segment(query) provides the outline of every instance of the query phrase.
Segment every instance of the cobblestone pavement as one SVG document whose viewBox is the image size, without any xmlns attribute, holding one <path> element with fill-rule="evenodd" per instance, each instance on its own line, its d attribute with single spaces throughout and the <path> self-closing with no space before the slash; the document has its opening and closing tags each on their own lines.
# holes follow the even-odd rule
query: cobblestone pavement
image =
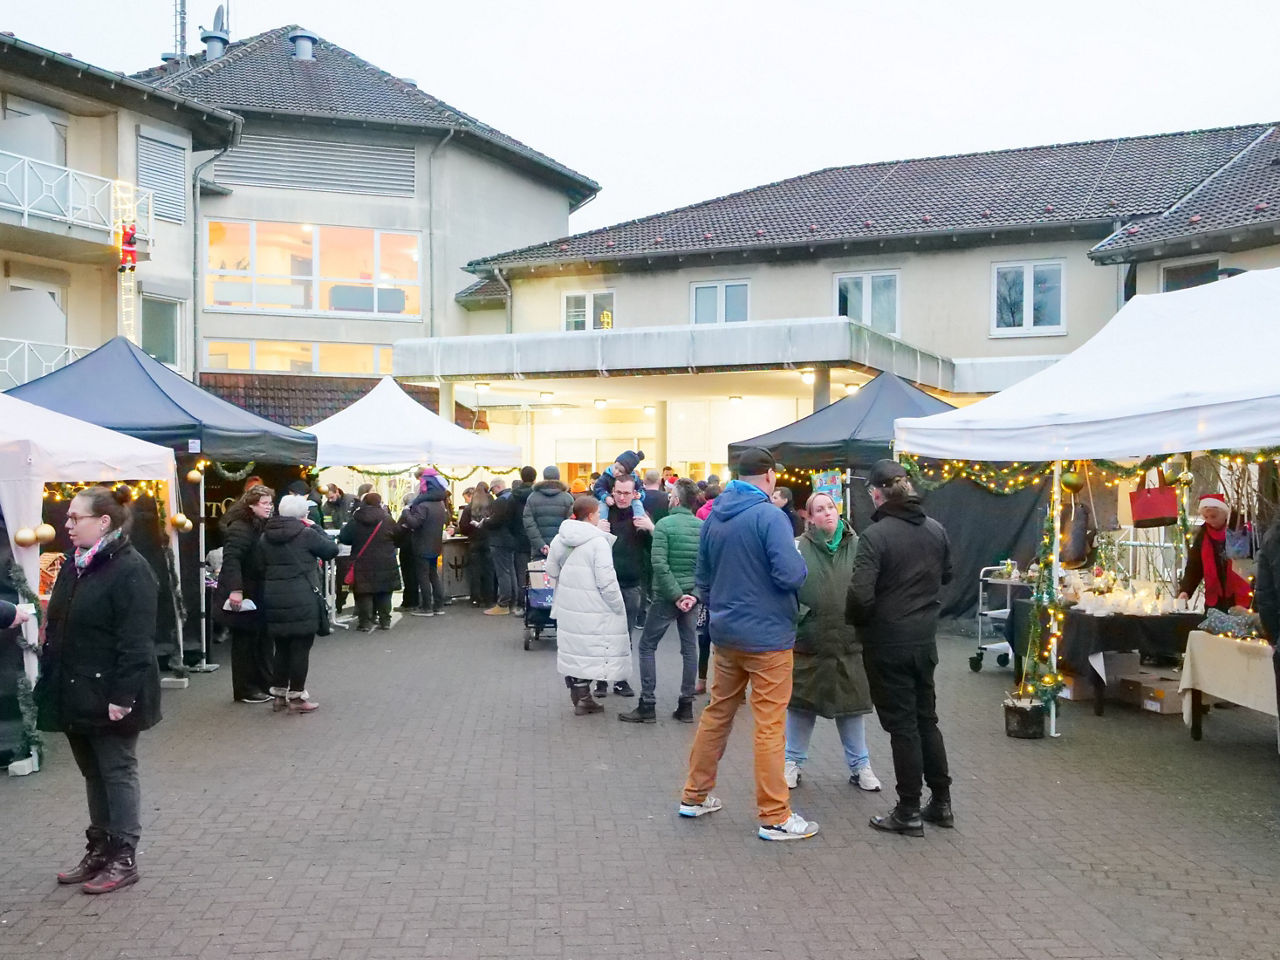
<svg viewBox="0 0 1280 960">
<path fill-rule="evenodd" d="M 679 662 L 674 635 L 660 649 L 660 722 L 653 726 L 620 725 L 615 715 L 635 702 L 609 697 L 605 715 L 574 718 L 549 645 L 523 652 L 517 624 L 455 606 L 441 619 L 403 621 L 390 633 L 335 636 L 318 641 L 310 686 L 323 708 L 310 716 L 273 715 L 268 707 L 232 704 L 228 671 L 193 678 L 191 690 L 165 692 L 166 721 L 143 739 L 144 831 L 139 885 L 100 899 L 55 885 L 52 874 L 78 858 L 85 817 L 80 782 L 63 740 L 55 737 L 43 773 L 0 782 L 5 851 L 0 861 L 0 958 L 23 958 L 556 958 L 919 958 L 955 960 L 994 958 L 1265 958 L 1280 950 L 1277 758 L 1274 723 L 1242 710 L 1213 712 L 1202 743 L 1192 743 L 1179 720 L 1113 706 L 1102 719 L 1082 705 L 1064 704 L 1061 740 L 1015 741 L 1004 737 L 999 703 L 1009 670 L 968 671 L 969 640 L 944 639 L 939 677 L 944 727 L 955 773 L 958 828 L 918 840 L 874 834 L 865 821 L 889 801 L 848 786 L 833 725 L 820 723 L 796 805 L 823 829 L 813 841 L 773 845 L 756 840 L 748 716 L 741 716 L 721 769 L 722 813 L 696 820 L 678 819 L 675 807 L 693 727 L 670 720 Z M 885 735 L 872 723 L 871 754 L 881 777 L 892 779 Z"/>
</svg>

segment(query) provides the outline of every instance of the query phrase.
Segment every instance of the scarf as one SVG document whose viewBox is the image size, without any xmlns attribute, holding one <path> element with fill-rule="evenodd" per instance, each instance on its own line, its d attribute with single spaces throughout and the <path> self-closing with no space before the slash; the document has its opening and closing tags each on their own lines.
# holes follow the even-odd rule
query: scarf
<svg viewBox="0 0 1280 960">
<path fill-rule="evenodd" d="M 1248 583 L 1235 572 L 1228 558 L 1227 563 L 1227 574 L 1225 588 L 1220 578 L 1217 556 L 1225 548 L 1226 528 L 1215 530 L 1206 523 L 1202 528 L 1204 535 L 1202 539 L 1201 554 L 1205 591 L 1206 607 L 1216 607 L 1223 598 L 1229 599 L 1236 605 L 1248 607 L 1251 602 L 1251 591 Z"/>
<path fill-rule="evenodd" d="M 830 552 L 833 556 L 837 553 L 843 539 L 844 531 L 844 522 L 840 520 L 835 529 L 829 537 L 823 537 L 824 531 L 816 528 L 820 541 Z"/>
<path fill-rule="evenodd" d="M 89 548 L 76 548 L 74 556 L 74 563 L 77 576 L 81 576 L 86 572 L 93 560 L 102 548 L 119 539 L 123 532 L 122 527 L 110 531 Z"/>
</svg>

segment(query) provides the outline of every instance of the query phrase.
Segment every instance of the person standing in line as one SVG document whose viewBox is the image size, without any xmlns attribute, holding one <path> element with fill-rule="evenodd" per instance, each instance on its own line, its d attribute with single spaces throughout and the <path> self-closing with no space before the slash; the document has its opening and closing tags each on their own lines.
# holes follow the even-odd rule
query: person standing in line
<svg viewBox="0 0 1280 960">
<path fill-rule="evenodd" d="M 530 543 L 532 556 L 536 558 L 546 557 L 549 547 L 564 520 L 570 516 L 575 499 L 561 481 L 559 468 L 553 464 L 543 469 L 543 480 L 535 484 L 526 505 L 523 520 L 525 531 Z"/>
<path fill-rule="evenodd" d="M 445 597 L 439 569 L 439 559 L 443 549 L 444 531 L 449 519 L 448 490 L 434 471 L 425 472 L 420 479 L 420 491 L 402 518 L 402 523 L 409 532 L 418 576 L 419 606 L 410 612 L 412 616 L 429 617 L 444 614 Z M 463 511 L 466 515 L 469 507 L 465 507 Z"/>
<path fill-rule="evenodd" d="M 1257 554 L 1257 566 L 1255 580 L 1255 606 L 1261 620 L 1265 637 L 1273 647 L 1272 659 L 1276 680 L 1277 694 L 1280 698 L 1280 523 L 1273 522 L 1267 531 Z"/>
<path fill-rule="evenodd" d="M 702 522 L 693 515 L 692 506 L 696 502 L 697 488 L 691 481 L 682 480 L 677 483 L 670 512 L 655 524 L 651 554 L 653 599 L 639 644 L 641 690 L 637 708 L 632 712 L 618 715 L 621 721 L 635 723 L 656 723 L 656 649 L 673 621 L 677 624 L 684 667 L 679 699 L 673 718 L 690 724 L 694 720 L 692 708 L 697 666 L 695 572 Z"/>
<path fill-rule="evenodd" d="M 658 469 L 650 468 L 644 472 L 643 487 L 641 494 L 645 511 L 650 520 L 656 525 L 667 515 L 671 508 L 671 492 L 662 482 Z M 642 598 L 640 627 L 645 625 L 648 612 L 653 600 L 652 584 L 653 580 L 653 571 L 651 562 L 647 562 L 642 583 Z"/>
<path fill-rule="evenodd" d="M 515 558 L 517 543 L 512 526 L 512 514 L 519 509 L 517 503 L 501 478 L 496 478 L 490 488 L 494 499 L 484 526 L 487 535 L 490 556 L 497 585 L 497 599 L 493 606 L 483 611 L 486 615 L 503 616 L 510 614 L 515 605 L 517 585 L 515 574 Z"/>
<path fill-rule="evenodd" d="M 549 547 L 545 572 L 555 583 L 552 617 L 557 621 L 557 666 L 569 689 L 576 716 L 601 712 L 603 708 L 592 696 L 590 686 L 592 679 L 603 684 L 625 682 L 631 673 L 630 639 L 626 608 L 614 569 L 612 545 L 615 536 L 602 530 L 599 501 L 587 494 L 575 499 L 570 520 L 566 519 Z"/>
<path fill-rule="evenodd" d="M 525 587 L 528 581 L 528 568 L 532 555 L 532 546 L 524 522 L 528 501 L 533 491 L 533 485 L 537 479 L 537 472 L 534 467 L 527 465 L 521 468 L 519 487 L 513 487 L 513 507 L 511 513 L 510 527 L 515 543 L 516 603 L 514 613 L 523 614 L 525 602 Z"/>
<path fill-rule="evenodd" d="M 227 510 L 221 522 L 224 537 L 222 566 L 218 576 L 218 587 L 214 594 L 212 614 L 215 620 L 230 630 L 232 647 L 231 668 L 233 700 L 244 703 L 265 703 L 271 699 L 266 689 L 271 685 L 272 671 L 271 645 L 263 630 L 261 570 L 257 566 L 257 543 L 273 510 L 274 490 L 259 484 L 251 487 Z M 255 609 L 248 611 L 240 609 L 247 598 Z"/>
<path fill-rule="evenodd" d="M 403 585 L 403 589 L 399 611 L 409 613 L 419 608 L 420 600 L 420 593 L 416 555 L 413 548 L 412 532 L 406 522 L 415 497 L 412 493 L 404 497 L 401 511 L 396 524 L 396 542 L 398 550 L 398 559 Z"/>
<path fill-rule="evenodd" d="M 85 783 L 90 821 L 86 854 L 76 866 L 57 875 L 59 884 L 81 884 L 85 894 L 105 894 L 137 882 L 136 850 L 141 834 L 141 793 L 137 752 L 139 734 L 161 721 L 159 671 L 154 649 L 159 585 L 147 563 L 129 542 L 130 492 L 124 485 L 111 489 L 95 485 L 80 492 L 70 502 L 65 527 L 75 551 L 61 566 L 49 601 L 45 644 L 41 651 L 41 674 L 35 692 L 39 730 L 64 733 Z"/>
<path fill-rule="evenodd" d="M 873 710 L 859 638 L 845 622 L 846 592 L 852 576 L 857 536 L 828 493 L 813 493 L 805 504 L 812 521 L 797 545 L 809 573 L 798 595 L 801 613 L 796 636 L 792 694 L 787 714 L 785 773 L 788 787 L 795 788 L 800 780 L 817 716 L 834 718 L 850 771 L 849 782 L 865 791 L 880 792 L 881 784 L 871 768 L 865 730 L 865 715 Z"/>
<path fill-rule="evenodd" d="M 473 490 L 471 499 L 463 510 L 459 520 L 459 532 L 468 538 L 467 567 L 468 571 L 470 599 L 472 606 L 490 608 L 496 600 L 495 579 L 490 550 L 487 522 L 493 503 L 489 485 L 482 481 Z"/>
<path fill-rule="evenodd" d="M 359 505 L 338 535 L 338 542 L 352 547 L 353 591 L 358 618 L 357 632 L 368 633 L 375 629 L 390 630 L 392 593 L 400 588 L 394 522 L 382 502 L 380 494 L 371 491 L 364 494 Z"/>
<path fill-rule="evenodd" d="M 950 792 L 951 780 L 943 737 L 938 727 L 934 675 L 938 659 L 936 641 L 940 588 L 952 579 L 949 538 L 941 524 L 925 515 L 904 468 L 893 460 L 876 461 L 867 480 L 875 511 L 859 542 L 847 595 L 846 621 L 857 628 L 872 698 L 881 723 L 891 739 L 898 802 L 888 813 L 870 818 L 874 829 L 919 837 L 923 835 L 923 821 L 946 827 L 954 826 Z M 932 791 L 931 800 L 921 809 L 922 778 Z"/>
<path fill-rule="evenodd" d="M 709 516 L 714 506 L 714 502 L 721 492 L 721 487 L 717 484 L 711 484 L 709 482 L 701 492 L 704 498 L 704 502 L 696 509 L 695 513 L 698 519 L 705 521 Z"/>
<path fill-rule="evenodd" d="M 647 568 L 654 524 L 642 510 L 637 514 L 633 507 L 639 498 L 635 480 L 631 475 L 617 477 L 612 489 L 613 505 L 608 508 L 608 530 L 614 537 L 612 548 L 617 580 L 621 589 L 626 609 L 628 630 L 633 630 L 638 625 L 642 610 L 642 582 Z M 629 697 L 636 695 L 626 679 L 614 683 L 614 694 Z M 596 697 L 607 696 L 608 684 L 598 681 L 595 692 Z"/>
<path fill-rule="evenodd" d="M 769 497 L 776 483 L 776 465 L 769 450 L 747 447 L 737 460 L 738 479 L 729 482 L 702 530 L 695 578 L 697 597 L 708 606 L 714 668 L 710 703 L 704 708 L 691 751 L 688 774 L 678 811 L 682 817 L 697 817 L 721 810 L 721 801 L 709 792 L 715 787 L 718 764 L 726 746 L 735 715 L 749 684 L 751 707 L 755 722 L 755 776 L 760 838 L 774 842 L 814 837 L 820 827 L 792 810 L 784 774 L 784 722 L 792 687 L 792 654 L 798 610 L 797 593 L 806 579 L 806 565 L 796 548 L 787 519 L 771 505 Z"/>
<path fill-rule="evenodd" d="M 325 602 L 318 562 L 336 558 L 339 545 L 307 519 L 307 503 L 305 498 L 290 495 L 281 499 L 277 515 L 268 521 L 258 546 L 263 573 L 264 610 L 267 633 L 275 642 L 274 683 L 269 691 L 274 699 L 273 710 L 308 714 L 320 705 L 310 698 L 306 685 L 309 669 L 309 656 L 316 635 L 326 628 L 327 615 L 321 613 Z"/>
</svg>

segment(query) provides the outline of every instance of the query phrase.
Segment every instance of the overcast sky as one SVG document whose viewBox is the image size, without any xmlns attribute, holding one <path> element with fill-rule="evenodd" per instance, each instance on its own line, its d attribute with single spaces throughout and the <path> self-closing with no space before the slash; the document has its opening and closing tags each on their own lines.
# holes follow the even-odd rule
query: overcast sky
<svg viewBox="0 0 1280 960">
<path fill-rule="evenodd" d="M 1280 119 L 1280 82 L 1271 45 L 1280 23 L 1277 0 L 1028 3 L 987 0 L 936 2 L 651 0 L 635 3 L 474 0 L 232 0 L 230 20 L 233 41 L 287 23 L 300 23 L 395 75 L 414 78 L 422 89 L 599 181 L 603 192 L 571 219 L 571 230 L 586 230 L 828 166 Z M 7 0 L 0 11 L 0 30 L 110 69 L 135 70 L 158 63 L 160 52 L 173 48 L 173 1 Z M 215 0 L 188 0 L 188 48 L 199 49 L 198 26 L 212 24 Z"/>
</svg>

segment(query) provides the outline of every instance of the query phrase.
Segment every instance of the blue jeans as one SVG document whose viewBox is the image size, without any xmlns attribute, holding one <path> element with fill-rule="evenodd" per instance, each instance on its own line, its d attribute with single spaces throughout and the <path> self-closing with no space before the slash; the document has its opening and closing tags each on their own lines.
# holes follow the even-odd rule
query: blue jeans
<svg viewBox="0 0 1280 960">
<path fill-rule="evenodd" d="M 789 706 L 787 713 L 785 759 L 802 766 L 807 759 L 809 746 L 817 714 Z M 865 715 L 837 717 L 835 721 L 844 749 L 846 759 L 851 772 L 855 773 L 862 768 L 869 765 L 869 754 L 866 742 Z"/>
</svg>

